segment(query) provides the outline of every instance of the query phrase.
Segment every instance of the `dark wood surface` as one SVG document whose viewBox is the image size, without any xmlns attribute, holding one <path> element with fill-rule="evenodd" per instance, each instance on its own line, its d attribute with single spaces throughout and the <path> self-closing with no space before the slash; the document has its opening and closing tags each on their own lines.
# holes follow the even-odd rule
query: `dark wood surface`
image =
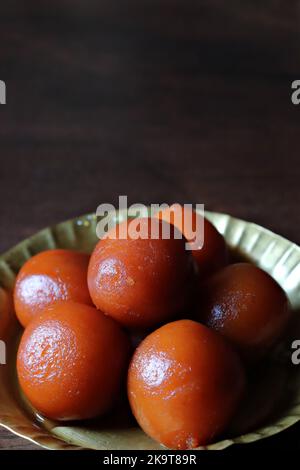
<svg viewBox="0 0 300 470">
<path fill-rule="evenodd" d="M 118 195 L 127 194 L 130 202 L 183 202 L 204 203 L 208 209 L 225 212 L 261 224 L 300 244 L 300 197 L 299 130 L 300 108 L 291 104 L 291 80 L 300 79 L 299 60 L 299 1 L 266 1 L 262 2 L 169 0 L 89 1 L 56 1 L 7 2 L 1 7 L 0 28 L 0 78 L 7 83 L 7 105 L 0 105 L 0 250 L 4 250 L 43 227 L 95 209 L 102 202 L 116 203 Z M 1 429 L 0 448 L 36 448 Z M 298 426 L 273 442 L 300 444 Z"/>
</svg>

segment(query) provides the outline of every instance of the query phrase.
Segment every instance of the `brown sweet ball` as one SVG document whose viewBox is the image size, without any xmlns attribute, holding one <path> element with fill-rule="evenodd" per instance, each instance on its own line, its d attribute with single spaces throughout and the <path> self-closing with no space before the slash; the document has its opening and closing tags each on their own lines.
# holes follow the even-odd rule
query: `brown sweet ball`
<svg viewBox="0 0 300 470">
<path fill-rule="evenodd" d="M 189 251 L 185 250 L 185 238 L 175 239 L 174 233 L 175 228 L 157 219 L 145 218 L 139 218 L 119 224 L 116 228 L 111 230 L 96 246 L 91 256 L 88 272 L 88 284 L 91 297 L 96 307 L 112 317 L 125 326 L 134 329 L 144 329 L 166 321 L 170 319 L 179 312 L 183 310 L 189 300 L 194 273 L 194 261 Z M 163 229 L 169 229 L 171 235 L 169 239 L 164 239 Z M 151 236 L 154 226 L 159 229 L 158 238 Z M 136 226 L 144 238 L 136 237 L 133 230 Z"/>
<path fill-rule="evenodd" d="M 203 278 L 207 277 L 214 272 L 227 264 L 228 258 L 227 247 L 224 238 L 213 225 L 210 221 L 193 210 L 182 206 L 178 204 L 174 204 L 169 208 L 167 208 L 156 213 L 155 216 L 164 221 L 174 224 L 177 229 L 181 231 L 189 242 L 195 242 L 195 233 L 198 227 L 199 231 L 201 216 L 203 219 L 203 234 L 201 240 L 203 237 L 203 246 L 192 250 L 193 255 L 197 263 L 199 276 Z"/>
<path fill-rule="evenodd" d="M 44 251 L 38 254 L 29 259 L 22 267 L 17 276 L 14 293 L 14 301 L 16 314 L 21 324 L 26 327 L 33 318 L 38 315 L 49 305 L 57 301 L 72 301 L 92 305 L 87 285 L 87 271 L 89 260 L 89 255 L 71 250 L 58 249 Z"/>
<path fill-rule="evenodd" d="M 11 291 L 9 291 L 1 287 L 0 288 L 0 339 L 4 339 L 11 330 L 15 320 L 13 305 L 13 299 Z"/>
<path fill-rule="evenodd" d="M 261 269 L 249 263 L 238 263 L 227 266 L 213 275 L 202 288 L 200 306 L 197 319 L 226 337 L 246 358 L 254 359 L 263 355 L 280 338 L 286 327 L 291 315 L 288 300 L 284 291 L 271 276 Z"/>
<path fill-rule="evenodd" d="M 58 302 L 46 309 L 42 315 L 38 315 L 27 327 L 22 337 L 17 356 L 17 370 L 20 385 L 25 395 L 31 403 L 40 413 L 49 418 L 60 420 L 74 420 L 91 418 L 101 415 L 109 410 L 114 403 L 118 401 L 122 382 L 126 375 L 129 357 L 130 347 L 129 340 L 116 322 L 93 307 L 72 302 Z"/>
<path fill-rule="evenodd" d="M 189 320 L 179 320 L 163 326 L 148 336 L 136 349 L 129 368 L 128 377 L 128 396 L 132 411 L 141 428 L 151 437 L 169 448 L 178 449 L 190 449 L 212 442 L 219 434 L 225 430 L 236 410 L 244 391 L 245 383 L 244 369 L 237 354 L 223 338 L 215 332 L 196 322 Z"/>
</svg>

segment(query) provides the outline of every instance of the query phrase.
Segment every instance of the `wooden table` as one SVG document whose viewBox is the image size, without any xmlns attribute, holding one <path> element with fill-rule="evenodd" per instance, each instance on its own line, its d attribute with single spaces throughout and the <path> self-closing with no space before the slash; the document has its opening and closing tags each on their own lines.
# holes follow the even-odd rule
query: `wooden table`
<svg viewBox="0 0 300 470">
<path fill-rule="evenodd" d="M 28 0 L 22 8 L 18 2 L 1 5 L 0 30 L 0 78 L 7 84 L 7 105 L 0 105 L 0 212 L 1 218 L 0 247 L 2 251 L 45 226 L 95 209 L 102 202 L 117 203 L 118 195 L 127 194 L 130 202 L 182 202 L 205 203 L 207 209 L 224 212 L 262 224 L 300 244 L 300 197 L 299 130 L 300 108 L 291 103 L 291 82 L 299 77 L 299 2 L 262 2 L 167 0 L 89 1 L 50 0 L 42 3 Z M 36 448 L 1 429 L 0 448 Z M 291 432 L 295 442 L 300 443 L 298 426 Z M 283 433 L 278 442 L 288 441 Z"/>
</svg>

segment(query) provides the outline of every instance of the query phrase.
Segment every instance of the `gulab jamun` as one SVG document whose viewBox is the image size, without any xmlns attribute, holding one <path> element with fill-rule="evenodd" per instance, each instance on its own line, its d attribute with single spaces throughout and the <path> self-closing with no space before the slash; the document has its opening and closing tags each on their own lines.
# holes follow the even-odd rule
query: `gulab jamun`
<svg viewBox="0 0 300 470">
<path fill-rule="evenodd" d="M 175 239 L 174 232 L 174 227 L 169 226 L 171 234 L 170 239 L 164 239 L 162 229 L 166 223 L 156 219 L 146 218 L 140 218 L 123 222 L 106 234 L 104 238 L 98 242 L 91 256 L 88 272 L 88 284 L 91 297 L 96 307 L 117 320 L 124 326 L 134 329 L 140 329 L 149 328 L 173 318 L 179 312 L 183 310 L 190 298 L 190 292 L 193 284 L 194 268 L 193 256 L 185 248 L 185 239 Z M 135 238 L 131 232 L 131 226 L 133 222 L 146 237 Z M 158 237 L 153 239 L 152 223 L 158 226 L 159 230 Z"/>
<path fill-rule="evenodd" d="M 261 356 L 279 339 L 288 323 L 290 316 L 289 302 L 285 293 L 276 281 L 267 273 L 256 266 L 249 263 L 237 263 L 228 266 L 214 274 L 200 289 L 200 303 L 197 318 L 209 327 L 217 331 L 223 335 L 235 345 L 245 358 L 254 359 Z"/>
<path fill-rule="evenodd" d="M 192 250 L 193 255 L 197 263 L 199 276 L 202 278 L 207 277 L 218 269 L 226 265 L 228 260 L 227 247 L 224 238 L 208 219 L 195 212 L 194 210 L 182 206 L 178 204 L 174 204 L 170 207 L 157 212 L 155 216 L 167 222 L 175 225 L 183 234 L 188 241 L 191 242 L 195 241 L 195 233 L 198 227 L 202 227 L 198 219 L 203 218 L 203 236 L 198 238 L 203 238 L 203 244 L 201 247 Z"/>
<path fill-rule="evenodd" d="M 138 346 L 131 361 L 128 376 L 128 396 L 132 411 L 141 428 L 152 438 L 169 448 L 178 449 L 189 449 L 208 444 L 226 428 L 234 414 L 243 394 L 245 385 L 245 373 L 239 357 L 229 344 L 219 334 L 192 320 L 179 320 L 163 326 L 152 333 Z"/>
<path fill-rule="evenodd" d="M 0 287 L 0 338 L 4 339 L 4 338 L 10 330 L 10 324 L 15 318 L 13 307 L 13 300 L 12 293 L 4 288 Z"/>
<path fill-rule="evenodd" d="M 22 267 L 17 276 L 14 293 L 14 301 L 16 314 L 21 324 L 26 327 L 33 318 L 41 313 L 47 305 L 51 304 L 56 301 L 72 301 L 92 305 L 87 284 L 87 272 L 89 260 L 89 255 L 87 254 L 65 249 L 55 249 L 41 252 L 28 260 Z"/>
<path fill-rule="evenodd" d="M 126 376 L 130 349 L 130 344 L 126 335 L 115 321 L 99 312 L 96 308 L 82 304 L 70 302 L 58 302 L 46 308 L 45 312 L 31 321 L 23 334 L 18 351 L 17 360 L 17 370 L 20 386 L 30 403 L 43 415 L 49 418 L 60 420 L 72 420 L 92 418 L 107 412 L 118 398 L 122 382 Z"/>
</svg>

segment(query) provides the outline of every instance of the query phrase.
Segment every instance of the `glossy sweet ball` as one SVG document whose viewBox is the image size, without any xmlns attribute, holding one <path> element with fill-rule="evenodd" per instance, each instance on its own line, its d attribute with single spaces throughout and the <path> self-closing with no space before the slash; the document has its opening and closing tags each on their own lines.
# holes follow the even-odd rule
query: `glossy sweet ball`
<svg viewBox="0 0 300 470">
<path fill-rule="evenodd" d="M 0 287 L 0 339 L 4 339 L 11 328 L 9 327 L 13 325 L 15 320 L 15 316 L 13 310 L 13 302 L 12 293 Z"/>
<path fill-rule="evenodd" d="M 119 397 L 121 383 L 127 369 L 130 345 L 126 335 L 114 321 L 92 307 L 71 302 L 58 302 L 47 308 L 42 316 L 37 316 L 27 327 L 22 337 L 17 356 L 17 370 L 20 385 L 25 395 L 34 407 L 46 417 L 59 420 L 71 420 L 91 418 L 105 413 Z"/>
<path fill-rule="evenodd" d="M 56 301 L 68 300 L 91 305 L 92 304 L 87 285 L 87 271 L 89 260 L 89 255 L 82 253 L 69 250 L 57 249 L 42 252 L 29 259 L 22 267 L 17 276 L 14 294 L 14 301 L 16 313 L 19 320 L 24 327 L 28 325 L 31 320 L 42 312 L 46 306 Z"/>
<path fill-rule="evenodd" d="M 226 243 L 223 237 L 213 225 L 213 224 L 205 218 L 203 220 L 203 229 L 204 234 L 203 245 L 201 248 L 193 249 L 192 252 L 197 262 L 199 275 L 202 278 L 209 276 L 213 272 L 227 264 L 228 258 Z M 161 211 L 157 212 L 155 216 L 167 222 L 175 225 L 184 235 L 188 241 L 195 241 L 195 233 L 202 226 L 200 223 L 201 216 L 191 209 L 182 206 L 178 204 L 173 204 L 172 206 Z"/>
<path fill-rule="evenodd" d="M 245 384 L 245 375 L 240 359 L 227 342 L 215 332 L 196 322 L 189 320 L 181 320 L 164 325 L 148 336 L 137 349 L 130 364 L 128 376 L 128 396 L 133 413 L 140 426 L 151 437 L 169 448 L 180 449 L 189 449 L 212 442 L 217 435 L 225 429 L 236 410 L 243 393 Z"/>
<path fill-rule="evenodd" d="M 91 256 L 88 272 L 88 285 L 92 299 L 97 308 L 114 318 L 125 326 L 137 329 L 144 329 L 168 320 L 183 309 L 188 301 L 194 274 L 194 262 L 190 252 L 185 250 L 185 240 L 172 238 L 164 240 L 161 235 L 159 239 L 151 239 L 151 224 L 153 219 L 141 218 L 130 222 L 125 221 L 117 227 L 116 237 L 110 232 L 97 245 Z M 130 231 L 133 223 L 139 224 L 139 230 L 146 233 L 148 238 L 139 238 L 135 239 Z M 164 223 L 155 219 L 154 223 L 161 228 Z M 120 233 L 125 233 L 125 238 L 120 238 Z M 173 228 L 169 226 L 172 233 Z"/>
<path fill-rule="evenodd" d="M 253 359 L 262 355 L 277 341 L 283 332 L 290 317 L 290 312 L 287 297 L 282 289 L 271 276 L 259 268 L 249 263 L 237 263 L 226 267 L 213 275 L 203 287 L 201 295 L 202 302 L 200 306 L 198 319 L 228 338 L 240 351 L 246 358 Z"/>
</svg>

